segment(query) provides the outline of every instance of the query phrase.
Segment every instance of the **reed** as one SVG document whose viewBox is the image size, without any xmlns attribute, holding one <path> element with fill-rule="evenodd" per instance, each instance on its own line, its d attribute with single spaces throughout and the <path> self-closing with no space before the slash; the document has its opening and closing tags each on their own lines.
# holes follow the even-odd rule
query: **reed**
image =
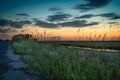
<svg viewBox="0 0 120 80">
<path fill-rule="evenodd" d="M 113 54 L 101 52 L 92 52 L 94 53 L 86 52 L 82 51 L 78 49 L 69 48 L 65 46 L 57 45 L 46 43 L 37 42 L 32 40 L 24 40 L 20 42 L 14 42 L 13 45 L 12 45 L 15 51 L 16 52 L 20 54 L 24 54 L 24 58 L 27 62 L 29 66 L 28 67 L 34 71 L 36 71 L 41 75 L 48 80 L 116 80 L 120 79 L 120 58 L 120 54 Z"/>
</svg>

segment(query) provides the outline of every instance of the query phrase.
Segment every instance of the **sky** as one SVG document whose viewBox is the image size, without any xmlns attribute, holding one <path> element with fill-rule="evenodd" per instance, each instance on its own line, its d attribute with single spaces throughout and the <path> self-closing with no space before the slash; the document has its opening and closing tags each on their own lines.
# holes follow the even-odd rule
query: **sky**
<svg viewBox="0 0 120 80">
<path fill-rule="evenodd" d="M 36 38 L 40 38 L 41 36 L 48 37 L 53 37 L 51 36 L 57 37 L 61 37 L 62 40 L 120 40 L 120 9 L 119 11 L 120 5 L 120 1 L 118 0 L 0 0 L 0 38 L 3 38 L 3 36 L 9 38 L 10 38 L 14 35 L 19 34 L 31 34 Z"/>
</svg>

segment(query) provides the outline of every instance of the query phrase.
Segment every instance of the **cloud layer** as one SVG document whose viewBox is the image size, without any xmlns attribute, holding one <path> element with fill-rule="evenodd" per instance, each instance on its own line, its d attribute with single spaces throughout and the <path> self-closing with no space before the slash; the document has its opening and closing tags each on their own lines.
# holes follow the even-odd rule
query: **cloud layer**
<svg viewBox="0 0 120 80">
<path fill-rule="evenodd" d="M 26 17 L 30 17 L 30 15 L 26 13 L 19 13 L 15 15 L 18 15 L 16 16 Z"/>
<path fill-rule="evenodd" d="M 68 26 L 75 27 L 84 27 L 88 26 L 97 25 L 99 24 L 99 22 L 95 22 L 87 23 L 87 21 L 83 20 L 76 20 L 78 21 L 73 21 L 61 23 L 59 25 L 63 26 L 64 27 Z"/>
<path fill-rule="evenodd" d="M 34 25 L 47 28 L 56 28 L 60 26 L 63 27 L 84 27 L 88 26 L 97 25 L 100 23 L 98 22 L 94 22 L 88 23 L 88 22 L 84 20 L 70 21 L 56 24 L 52 23 L 44 22 L 39 20 L 34 22 L 37 23 Z"/>
<path fill-rule="evenodd" d="M 31 21 L 26 21 L 28 20 L 22 21 L 15 21 L 4 19 L 0 19 L 0 26 L 4 27 L 5 26 L 10 26 L 16 28 L 21 28 L 26 24 L 31 24 Z"/>
<path fill-rule="evenodd" d="M 61 8 L 57 7 L 52 7 L 47 10 L 52 11 L 58 11 L 63 10 Z"/>
<path fill-rule="evenodd" d="M 95 16 L 99 16 L 104 17 L 110 19 L 108 20 L 120 19 L 120 15 L 118 15 L 114 13 L 107 13 L 103 14 L 99 14 Z"/>
<path fill-rule="evenodd" d="M 97 16 L 107 18 L 109 20 L 111 20 L 107 23 L 110 24 L 116 24 L 116 22 L 109 22 L 112 20 L 119 19 L 120 19 L 120 15 L 119 15 L 115 13 L 111 13 L 97 14 L 93 15 L 95 14 L 87 14 L 76 17 L 74 17 L 74 18 L 72 21 L 68 19 L 74 16 L 70 15 L 71 14 L 65 14 L 61 13 L 63 14 L 56 14 L 48 16 L 47 21 L 43 21 L 36 18 L 34 18 L 31 20 L 16 20 L 16 21 L 5 19 L 0 18 L 0 32 L 6 32 L 10 30 L 8 29 L 3 29 L 3 27 L 5 27 L 9 26 L 13 28 L 23 28 L 23 26 L 27 24 L 27 25 L 31 25 L 33 22 L 35 25 L 36 26 L 47 28 L 57 28 L 61 26 L 62 27 L 83 27 L 97 25 L 101 23 L 102 22 L 90 22 L 88 23 L 86 19 L 88 19 L 94 17 L 99 17 Z M 56 24 L 53 22 L 57 22 Z M 19 15 L 21 15 L 20 13 Z M 23 14 L 22 15 L 23 17 Z M 25 17 L 25 14 L 24 15 Z"/>
<path fill-rule="evenodd" d="M 78 4 L 73 7 L 73 9 L 80 10 L 82 12 L 95 9 L 100 8 L 107 5 L 111 0 L 84 0 L 87 2 L 83 4 Z"/>
<path fill-rule="evenodd" d="M 48 19 L 47 20 L 51 22 L 54 22 L 63 21 L 73 16 L 69 14 L 54 14 L 56 15 L 52 15 L 48 16 Z"/>
<path fill-rule="evenodd" d="M 84 15 L 82 15 L 74 18 L 78 19 L 84 19 L 94 17 L 96 15 L 90 14 L 86 14 Z"/>
<path fill-rule="evenodd" d="M 34 21 L 36 26 L 38 26 L 46 28 L 56 28 L 58 26 L 56 24 L 45 22 L 40 20 L 36 20 Z"/>
<path fill-rule="evenodd" d="M 74 18 L 77 19 L 86 19 L 94 17 L 99 17 L 97 16 L 102 17 L 109 19 L 110 20 L 120 19 L 120 15 L 119 15 L 115 13 L 105 13 L 103 14 L 97 14 L 95 15 L 91 14 L 87 14 L 76 17 Z"/>
</svg>

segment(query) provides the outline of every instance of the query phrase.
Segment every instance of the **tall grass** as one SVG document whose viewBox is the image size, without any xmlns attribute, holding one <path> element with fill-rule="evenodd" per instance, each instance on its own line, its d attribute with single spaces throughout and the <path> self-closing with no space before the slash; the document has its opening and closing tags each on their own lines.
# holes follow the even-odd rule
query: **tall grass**
<svg viewBox="0 0 120 80">
<path fill-rule="evenodd" d="M 71 49 L 67 47 L 53 44 L 36 42 L 31 40 L 24 40 L 20 42 L 13 42 L 13 45 L 12 45 L 16 53 L 23 54 L 25 59 L 28 63 L 30 69 L 37 71 L 38 73 L 44 77 L 49 80 L 119 80 L 120 78 L 120 54 L 103 53 L 102 51 L 101 53 L 95 52 L 85 52 L 78 49 Z"/>
</svg>

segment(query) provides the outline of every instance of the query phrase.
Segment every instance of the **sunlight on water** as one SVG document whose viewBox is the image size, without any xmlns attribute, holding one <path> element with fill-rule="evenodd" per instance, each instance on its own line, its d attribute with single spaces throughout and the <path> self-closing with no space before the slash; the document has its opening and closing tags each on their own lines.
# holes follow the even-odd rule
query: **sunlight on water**
<svg viewBox="0 0 120 80">
<path fill-rule="evenodd" d="M 94 51 L 99 51 L 112 52 L 120 52 L 120 50 L 108 49 L 99 49 L 91 48 L 87 47 L 89 48 L 85 47 L 81 47 L 71 46 L 67 46 L 70 48 L 75 48 L 83 50 Z"/>
</svg>

